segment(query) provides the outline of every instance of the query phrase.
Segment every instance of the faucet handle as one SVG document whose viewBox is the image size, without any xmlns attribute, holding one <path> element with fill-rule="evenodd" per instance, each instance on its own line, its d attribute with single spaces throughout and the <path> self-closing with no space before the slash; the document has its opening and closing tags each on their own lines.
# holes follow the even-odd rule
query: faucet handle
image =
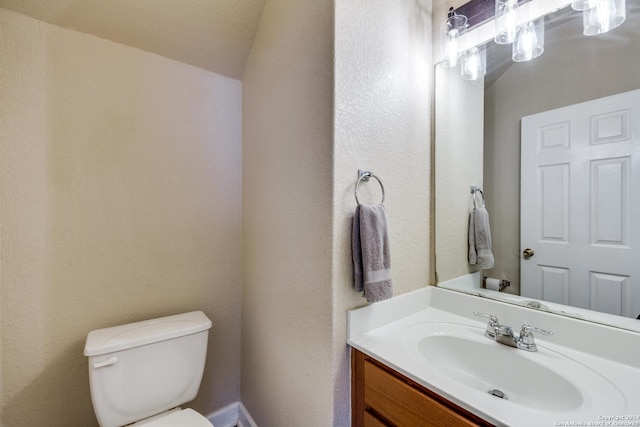
<svg viewBox="0 0 640 427">
<path fill-rule="evenodd" d="M 474 312 L 474 315 L 488 318 L 490 323 L 499 324 L 498 318 L 495 315 L 477 312 Z"/>
<path fill-rule="evenodd" d="M 484 335 L 488 338 L 495 340 L 497 331 L 499 330 L 501 326 L 498 319 L 495 315 L 477 312 L 474 312 L 474 315 L 488 318 L 489 320 L 487 325 L 486 330 Z"/>
<path fill-rule="evenodd" d="M 548 336 L 553 334 L 553 332 L 536 327 L 532 326 L 528 324 L 523 324 L 520 334 L 518 346 L 520 348 L 529 351 L 537 351 L 537 347 L 535 343 L 533 333 L 534 331 Z"/>
<path fill-rule="evenodd" d="M 521 338 L 533 336 L 532 333 L 533 331 L 541 333 L 545 335 L 553 335 L 553 332 L 536 327 L 532 326 L 528 324 L 523 324 L 520 334 Z"/>
</svg>

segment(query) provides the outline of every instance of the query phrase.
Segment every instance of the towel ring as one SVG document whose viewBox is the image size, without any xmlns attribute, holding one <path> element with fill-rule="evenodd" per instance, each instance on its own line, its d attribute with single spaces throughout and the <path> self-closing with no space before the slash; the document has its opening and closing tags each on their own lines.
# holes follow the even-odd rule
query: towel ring
<svg viewBox="0 0 640 427">
<path fill-rule="evenodd" d="M 380 204 L 383 204 L 385 197 L 385 193 L 383 185 L 380 179 L 371 172 L 369 171 L 358 170 L 359 177 L 355 186 L 355 198 L 358 205 L 360 204 L 358 197 L 358 187 L 361 181 L 367 182 L 371 177 L 377 180 L 382 190 L 382 199 Z"/>
</svg>

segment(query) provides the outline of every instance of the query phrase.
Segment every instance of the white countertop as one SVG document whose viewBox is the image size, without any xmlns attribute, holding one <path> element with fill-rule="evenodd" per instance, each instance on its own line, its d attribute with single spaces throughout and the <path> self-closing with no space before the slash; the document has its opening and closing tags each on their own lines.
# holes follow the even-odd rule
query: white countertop
<svg viewBox="0 0 640 427">
<path fill-rule="evenodd" d="M 414 292 L 349 312 L 349 329 L 348 344 L 383 363 L 482 418 L 497 425 L 532 427 L 569 425 L 640 426 L 640 333 L 633 332 L 538 311 L 429 286 Z M 587 368 L 596 373 L 607 383 L 607 395 L 593 383 L 577 381 L 585 403 L 575 410 L 555 411 L 532 407 L 497 398 L 450 378 L 408 349 L 405 332 L 410 327 L 423 323 L 463 324 L 484 331 L 487 322 L 474 316 L 473 311 L 495 314 L 503 325 L 511 325 L 516 332 L 524 322 L 555 332 L 551 337 L 535 335 L 540 352 L 529 352 L 507 347 L 511 351 L 524 353 L 519 355 L 544 363 L 550 363 L 547 354 L 559 354 L 576 362 L 581 369 Z M 490 367 L 492 360 L 481 361 Z M 611 394 L 618 395 L 618 399 L 611 399 Z"/>
</svg>

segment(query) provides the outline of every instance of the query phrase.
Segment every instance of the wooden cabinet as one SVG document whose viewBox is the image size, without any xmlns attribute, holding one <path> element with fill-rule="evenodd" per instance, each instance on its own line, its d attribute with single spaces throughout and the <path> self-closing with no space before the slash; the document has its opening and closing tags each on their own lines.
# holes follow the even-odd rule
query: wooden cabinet
<svg viewBox="0 0 640 427">
<path fill-rule="evenodd" d="M 352 427 L 381 427 L 386 426 L 409 427 L 430 427 L 488 426 L 492 425 L 424 387 L 355 349 L 352 349 Z"/>
</svg>

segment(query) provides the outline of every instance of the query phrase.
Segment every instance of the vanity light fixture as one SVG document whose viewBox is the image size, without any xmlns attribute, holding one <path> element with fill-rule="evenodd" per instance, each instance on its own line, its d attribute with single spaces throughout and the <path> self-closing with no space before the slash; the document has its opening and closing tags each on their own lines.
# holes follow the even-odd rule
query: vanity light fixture
<svg viewBox="0 0 640 427">
<path fill-rule="evenodd" d="M 496 34 L 494 39 L 497 44 L 509 44 L 514 42 L 518 24 L 520 20 L 518 5 L 518 0 L 495 0 L 495 16 Z"/>
<path fill-rule="evenodd" d="M 514 62 L 525 62 L 536 58 L 544 52 L 544 17 L 535 21 L 530 21 L 518 27 L 512 49 L 512 58 Z"/>
<path fill-rule="evenodd" d="M 484 47 L 480 48 L 476 46 L 469 49 L 462 54 L 461 63 L 461 79 L 468 81 L 475 81 L 485 76 L 486 72 L 486 53 Z"/>
<path fill-rule="evenodd" d="M 446 42 L 445 50 L 446 54 L 444 62 L 445 66 L 450 67 L 456 67 L 458 59 L 460 55 L 458 43 L 458 40 L 460 36 L 468 26 L 466 16 L 456 14 L 455 10 L 452 6 L 449 10 L 447 19 L 443 25 L 442 31 L 443 31 Z"/>
<path fill-rule="evenodd" d="M 540 15 L 540 10 L 534 9 L 534 20 L 527 22 L 527 14 L 532 13 L 532 8 L 527 4 L 530 0 L 471 0 L 455 9 L 450 7 L 447 19 L 442 26 L 441 31 L 446 41 L 444 48 L 445 57 L 442 65 L 448 67 L 456 67 L 459 59 L 462 55 L 461 78 L 465 80 L 480 80 L 486 73 L 486 62 L 485 53 L 482 48 L 471 48 L 461 53 L 458 43 L 460 36 L 469 29 L 493 19 L 495 23 L 495 34 L 494 41 L 499 44 L 512 44 L 512 59 L 516 62 L 528 61 L 536 58 L 544 52 L 544 15 Z M 590 36 L 605 33 L 621 25 L 626 20 L 626 0 L 570 0 L 572 9 L 583 12 L 583 35 Z M 470 45 L 466 39 L 465 47 Z M 519 1 L 524 5 L 519 6 Z"/>
<path fill-rule="evenodd" d="M 625 0 L 595 0 L 595 6 L 583 11 L 583 34 L 587 36 L 602 34 L 607 32 L 621 25 L 626 20 L 626 7 Z"/>
</svg>

